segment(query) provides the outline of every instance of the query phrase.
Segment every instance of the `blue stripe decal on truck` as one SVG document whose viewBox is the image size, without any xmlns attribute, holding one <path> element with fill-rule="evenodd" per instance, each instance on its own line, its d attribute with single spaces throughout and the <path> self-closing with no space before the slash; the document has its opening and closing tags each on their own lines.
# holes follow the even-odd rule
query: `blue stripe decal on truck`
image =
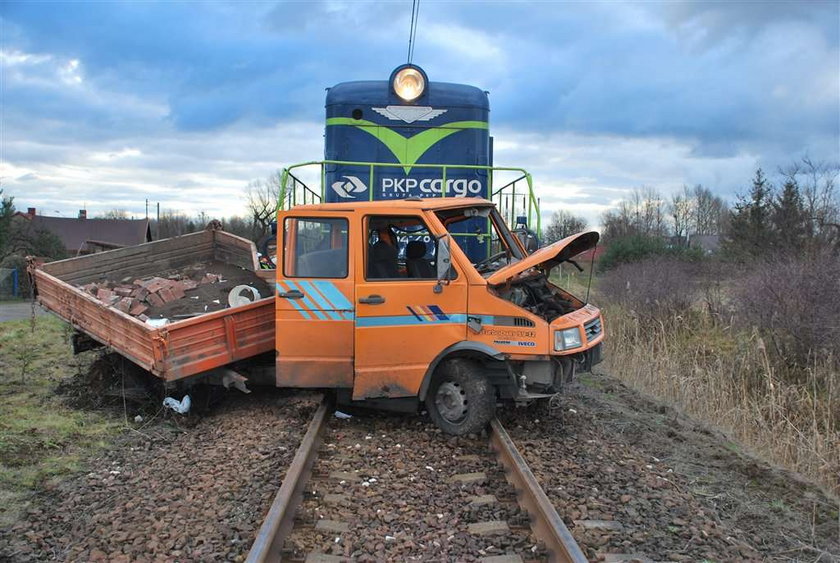
<svg viewBox="0 0 840 563">
<path fill-rule="evenodd" d="M 336 307 L 331 303 L 330 303 L 307 281 L 299 281 L 298 283 L 302 291 L 316 302 L 319 308 L 324 312 L 333 320 L 341 320 L 341 315 L 335 311 Z"/>
<path fill-rule="evenodd" d="M 305 319 L 310 320 L 311 318 L 308 312 L 303 309 L 300 304 L 299 304 L 293 299 L 287 299 L 293 306 Z M 285 292 L 290 291 L 284 287 L 280 282 L 276 282 L 276 287 L 279 292 Z"/>
<path fill-rule="evenodd" d="M 421 320 L 416 316 L 412 315 L 388 316 L 366 317 L 356 317 L 356 325 L 359 327 L 381 327 L 396 326 L 419 325 L 435 326 L 445 324 L 466 324 L 466 314 L 450 314 L 447 321 L 432 322 Z"/>
</svg>

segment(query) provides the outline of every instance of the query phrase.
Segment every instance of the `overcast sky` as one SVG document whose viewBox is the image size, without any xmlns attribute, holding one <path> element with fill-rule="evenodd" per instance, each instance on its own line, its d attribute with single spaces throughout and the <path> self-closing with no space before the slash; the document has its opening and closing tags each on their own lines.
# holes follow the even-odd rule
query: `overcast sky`
<svg viewBox="0 0 840 563">
<path fill-rule="evenodd" d="M 1 87 L 0 174 L 5 195 L 14 195 L 17 208 L 36 207 L 45 214 L 71 216 L 84 206 L 92 216 L 115 207 L 143 217 L 146 198 L 164 208 L 220 216 L 244 213 L 244 185 L 287 164 L 323 158 L 324 88 L 345 80 L 386 79 L 394 67 L 405 62 L 411 2 L 191 2 L 94 3 L 4 2 L 0 6 L 0 55 Z M 728 199 L 745 190 L 757 165 L 770 172 L 800 157 L 840 161 L 840 2 L 669 2 L 665 3 L 437 2 L 422 0 L 414 59 L 432 80 L 471 84 L 489 90 L 496 165 L 523 166 L 532 171 L 545 213 L 560 207 L 585 216 L 591 222 L 635 187 L 650 186 L 669 194 L 686 184 L 701 183 Z"/>
</svg>

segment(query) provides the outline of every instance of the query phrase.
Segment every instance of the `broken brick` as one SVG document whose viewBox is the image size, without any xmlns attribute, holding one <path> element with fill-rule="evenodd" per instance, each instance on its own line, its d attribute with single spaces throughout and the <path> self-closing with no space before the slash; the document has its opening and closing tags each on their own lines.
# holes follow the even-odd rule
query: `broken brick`
<svg viewBox="0 0 840 563">
<path fill-rule="evenodd" d="M 97 291 L 99 288 L 97 284 L 95 283 L 90 283 L 79 287 L 82 289 L 82 290 L 92 295 L 97 295 Z"/>
<path fill-rule="evenodd" d="M 150 318 L 146 315 L 141 313 L 137 316 L 138 320 L 140 320 L 144 322 Z"/>
<path fill-rule="evenodd" d="M 98 299 L 104 303 L 109 304 L 112 302 L 114 295 L 112 291 L 106 288 L 98 288 L 96 295 L 97 299 Z"/>
<path fill-rule="evenodd" d="M 135 301 L 135 303 L 131 307 L 128 312 L 134 316 L 138 316 L 148 310 L 148 306 L 139 301 Z"/>
<path fill-rule="evenodd" d="M 168 287 L 169 281 L 159 277 L 155 277 L 150 280 L 143 285 L 150 293 L 154 293 L 158 292 L 162 288 Z"/>
<path fill-rule="evenodd" d="M 114 308 L 122 312 L 127 313 L 131 309 L 132 302 L 131 298 L 124 297 L 118 301 L 114 304 Z"/>
<path fill-rule="evenodd" d="M 155 308 L 163 306 L 164 302 L 158 294 L 154 293 L 149 293 L 146 298 L 147 303 L 151 306 Z"/>
<path fill-rule="evenodd" d="M 130 287 L 123 286 L 119 286 L 114 289 L 114 293 L 122 297 L 127 297 L 131 296 L 134 290 Z"/>
<path fill-rule="evenodd" d="M 145 287 L 139 286 L 141 287 L 137 287 L 132 291 L 131 296 L 139 300 L 145 299 L 149 292 Z"/>
<path fill-rule="evenodd" d="M 164 303 L 168 303 L 177 300 L 172 290 L 168 287 L 164 287 L 157 292 L 157 294 L 161 299 Z"/>
<path fill-rule="evenodd" d="M 191 279 L 187 279 L 180 282 L 182 286 L 185 291 L 195 289 L 199 284 L 195 281 Z"/>
<path fill-rule="evenodd" d="M 185 293 L 184 288 L 181 282 L 176 282 L 171 285 L 169 289 L 171 290 L 176 300 L 184 297 Z"/>
</svg>

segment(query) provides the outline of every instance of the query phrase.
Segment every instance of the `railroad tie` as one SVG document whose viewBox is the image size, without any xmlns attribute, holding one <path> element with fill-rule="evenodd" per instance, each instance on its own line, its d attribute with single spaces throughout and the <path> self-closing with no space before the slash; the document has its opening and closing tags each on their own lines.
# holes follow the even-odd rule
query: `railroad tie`
<svg viewBox="0 0 840 563">
<path fill-rule="evenodd" d="M 322 519 L 317 522 L 314 529 L 337 533 L 341 533 L 349 531 L 349 525 L 346 523 L 332 520 Z"/>
<path fill-rule="evenodd" d="M 483 482 L 487 480 L 487 475 L 483 472 L 474 472 L 472 473 L 466 473 L 453 475 L 447 479 L 447 483 L 457 483 L 464 485 Z"/>
<path fill-rule="evenodd" d="M 337 556 L 324 554 L 320 553 L 309 553 L 305 559 L 305 563 L 340 563 L 350 561 L 348 558 L 344 557 Z"/>
<path fill-rule="evenodd" d="M 487 521 L 469 524 L 468 529 L 469 533 L 476 535 L 506 534 L 510 532 L 510 530 L 506 521 L 497 520 L 499 521 Z"/>
<path fill-rule="evenodd" d="M 478 506 L 497 503 L 498 499 L 494 495 L 490 494 L 483 495 L 470 497 L 467 499 L 470 506 Z"/>
<path fill-rule="evenodd" d="M 329 474 L 329 479 L 336 480 L 353 481 L 357 481 L 361 480 L 358 474 L 352 472 L 340 471 L 334 471 Z"/>
<path fill-rule="evenodd" d="M 490 556 L 479 559 L 479 563 L 523 563 L 523 559 L 519 555 L 511 554 L 506 554 L 504 555 L 500 555 Z"/>
<path fill-rule="evenodd" d="M 333 493 L 326 493 L 323 498 L 323 502 L 327 504 L 341 504 L 351 501 L 347 494 Z"/>
</svg>

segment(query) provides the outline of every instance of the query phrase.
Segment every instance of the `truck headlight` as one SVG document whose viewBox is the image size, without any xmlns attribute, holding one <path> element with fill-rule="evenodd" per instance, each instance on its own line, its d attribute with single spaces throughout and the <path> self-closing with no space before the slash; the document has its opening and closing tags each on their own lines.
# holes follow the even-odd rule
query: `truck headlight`
<svg viewBox="0 0 840 563">
<path fill-rule="evenodd" d="M 560 331 L 555 331 L 554 336 L 554 348 L 556 351 L 572 349 L 580 347 L 582 345 L 581 334 L 578 327 L 574 327 Z"/>
<path fill-rule="evenodd" d="M 421 96 L 425 89 L 425 80 L 423 75 L 418 69 L 407 67 L 401 70 L 394 76 L 393 83 L 394 90 L 399 97 L 405 101 L 409 102 L 413 101 Z"/>
</svg>

